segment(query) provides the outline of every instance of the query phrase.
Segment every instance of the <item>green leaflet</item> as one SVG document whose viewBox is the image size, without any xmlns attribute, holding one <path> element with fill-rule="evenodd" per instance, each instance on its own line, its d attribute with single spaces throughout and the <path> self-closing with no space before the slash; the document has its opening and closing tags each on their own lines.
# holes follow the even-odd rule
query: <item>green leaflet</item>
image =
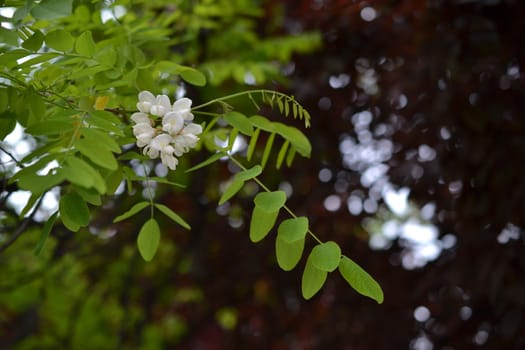
<svg viewBox="0 0 525 350">
<path fill-rule="evenodd" d="M 279 209 L 283 207 L 286 200 L 286 195 L 284 191 L 274 191 L 272 192 L 261 192 L 254 198 L 254 202 L 257 207 L 267 212 L 275 212 L 279 211 Z"/>
<path fill-rule="evenodd" d="M 111 170 L 115 170 L 118 168 L 118 164 L 115 158 L 111 152 L 107 148 L 103 146 L 95 140 L 84 138 L 75 140 L 74 144 L 75 148 L 79 150 L 82 154 L 88 158 L 94 163 L 104 168 Z"/>
<path fill-rule="evenodd" d="M 206 78 L 204 74 L 197 70 L 193 68 L 189 67 L 183 67 L 181 66 L 179 73 L 182 78 L 183 79 L 187 82 L 193 85 L 198 86 L 202 86 L 206 85 Z"/>
<path fill-rule="evenodd" d="M 46 34 L 45 39 L 46 45 L 51 48 L 57 51 L 65 52 L 72 51 L 74 43 L 74 39 L 68 31 L 62 30 L 55 30 Z"/>
<path fill-rule="evenodd" d="M 252 124 L 248 118 L 244 115 L 238 112 L 231 111 L 224 114 L 224 120 L 234 128 L 239 130 L 243 134 L 250 136 L 253 134 L 253 128 Z"/>
<path fill-rule="evenodd" d="M 353 261 L 344 255 L 341 259 L 339 266 L 339 271 L 342 276 L 350 285 L 353 288 L 359 293 L 373 299 L 380 304 L 384 301 L 384 294 L 379 284 L 363 269 Z"/>
<path fill-rule="evenodd" d="M 79 195 L 75 193 L 67 193 L 61 197 L 59 204 L 59 210 L 62 221 L 65 227 L 71 231 L 75 232 L 79 230 L 79 228 L 87 226 L 89 224 L 90 216 L 89 209 L 86 203 L 83 198 Z"/>
<path fill-rule="evenodd" d="M 141 211 L 145 208 L 149 206 L 151 204 L 148 202 L 144 201 L 142 202 L 136 203 L 134 206 L 124 213 L 116 217 L 113 221 L 113 223 L 116 223 L 124 220 L 136 214 Z"/>
<path fill-rule="evenodd" d="M 73 0 L 43 0 L 31 9 L 31 15 L 37 19 L 51 20 L 67 16 L 72 13 L 72 6 Z"/>
<path fill-rule="evenodd" d="M 276 257 L 278 264 L 283 270 L 288 271 L 292 270 L 298 263 L 301 259 L 304 248 L 305 242 L 305 238 L 289 242 L 284 239 L 278 234 L 275 245 L 276 253 Z"/>
<path fill-rule="evenodd" d="M 255 243 L 260 241 L 265 238 L 275 224 L 278 215 L 278 211 L 274 212 L 268 212 L 256 206 L 253 211 L 250 223 L 250 240 Z"/>
<path fill-rule="evenodd" d="M 189 224 L 181 217 L 171 209 L 168 207 L 162 204 L 154 203 L 155 207 L 172 220 L 176 223 L 188 230 L 192 229 L 191 228 Z"/>
<path fill-rule="evenodd" d="M 57 210 L 55 213 L 51 215 L 44 225 L 41 231 L 39 240 L 34 250 L 34 255 L 39 256 L 43 248 L 51 230 L 56 220 L 58 214 Z"/>
<path fill-rule="evenodd" d="M 142 257 L 145 261 L 151 261 L 156 253 L 160 242 L 160 230 L 159 226 L 157 222 L 154 218 L 150 218 L 142 227 L 137 238 L 137 246 L 140 253 Z"/>
<path fill-rule="evenodd" d="M 232 197 L 238 192 L 241 190 L 244 185 L 244 181 L 241 178 L 235 177 L 233 179 L 226 188 L 220 198 L 218 204 L 221 205 L 227 201 Z"/>
<path fill-rule="evenodd" d="M 327 277 L 327 272 L 319 269 L 312 263 L 311 253 L 307 260 L 305 268 L 303 272 L 301 285 L 302 293 L 303 297 L 307 300 L 311 298 L 321 289 L 325 282 Z"/>
<path fill-rule="evenodd" d="M 38 51 L 42 46 L 44 40 L 44 36 L 41 31 L 37 30 L 31 35 L 31 36 L 22 43 L 22 47 L 28 50 L 33 51 Z"/>
<path fill-rule="evenodd" d="M 95 54 L 96 50 L 96 46 L 94 41 L 92 35 L 91 31 L 84 31 L 77 39 L 75 45 L 75 49 L 77 53 L 84 56 L 91 57 Z"/>
<path fill-rule="evenodd" d="M 312 250 L 310 254 L 310 258 L 314 266 L 320 270 L 328 272 L 334 271 L 339 265 L 341 258 L 341 250 L 338 244 L 332 241 L 329 241 L 324 243 L 316 245 Z"/>
<path fill-rule="evenodd" d="M 304 217 L 298 217 L 285 220 L 279 225 L 278 231 L 278 235 L 284 242 L 288 243 L 292 243 L 300 240 L 304 240 L 308 230 L 308 218 Z"/>
</svg>

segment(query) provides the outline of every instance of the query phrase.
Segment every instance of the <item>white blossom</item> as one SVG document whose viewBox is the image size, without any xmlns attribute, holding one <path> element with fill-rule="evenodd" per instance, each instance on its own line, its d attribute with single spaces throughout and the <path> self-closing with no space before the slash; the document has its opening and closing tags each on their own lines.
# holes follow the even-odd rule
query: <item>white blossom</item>
<svg viewBox="0 0 525 350">
<path fill-rule="evenodd" d="M 137 147 L 143 147 L 143 153 L 152 159 L 156 159 L 160 157 L 162 163 L 170 169 L 175 170 L 178 163 L 178 158 L 196 146 L 199 140 L 199 136 L 202 132 L 202 126 L 191 122 L 194 117 L 191 111 L 191 107 L 192 101 L 187 98 L 181 98 L 171 105 L 169 97 L 165 95 L 158 95 L 155 97 L 150 91 L 143 91 L 138 94 L 139 100 L 137 107 L 139 111 L 131 115 L 131 119 L 136 123 L 133 127 L 133 132 L 137 140 Z M 157 117 L 163 117 L 160 122 Z"/>
</svg>

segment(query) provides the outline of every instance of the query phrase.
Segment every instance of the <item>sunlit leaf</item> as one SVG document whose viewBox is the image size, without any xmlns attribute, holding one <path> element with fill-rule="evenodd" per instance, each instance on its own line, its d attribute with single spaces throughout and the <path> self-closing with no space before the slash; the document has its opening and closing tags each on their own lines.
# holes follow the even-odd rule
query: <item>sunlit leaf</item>
<svg viewBox="0 0 525 350">
<path fill-rule="evenodd" d="M 267 212 L 275 212 L 279 211 L 279 209 L 283 207 L 286 200 L 286 193 L 283 191 L 274 191 L 272 192 L 262 192 L 256 195 L 254 202 L 257 207 Z"/>
<path fill-rule="evenodd" d="M 305 299 L 310 299 L 321 289 L 325 282 L 327 277 L 327 272 L 319 269 L 312 263 L 311 254 L 308 258 L 303 272 L 301 286 L 302 294 Z"/>
<path fill-rule="evenodd" d="M 274 212 L 269 212 L 262 209 L 256 206 L 253 211 L 250 223 L 250 231 L 249 233 L 251 242 L 258 242 L 265 238 L 270 231 L 273 227 L 276 221 L 278 215 L 278 211 Z"/>
<path fill-rule="evenodd" d="M 278 235 L 281 239 L 287 243 L 292 243 L 296 241 L 304 239 L 308 230 L 308 218 L 302 217 L 292 218 L 282 221 L 278 229 Z"/>
<path fill-rule="evenodd" d="M 92 35 L 91 31 L 84 31 L 77 39 L 75 45 L 75 49 L 78 54 L 85 56 L 92 57 L 96 51 L 96 46 L 94 41 Z"/>
<path fill-rule="evenodd" d="M 341 258 L 341 250 L 338 244 L 332 241 L 329 241 L 324 243 L 316 245 L 312 250 L 310 257 L 312 263 L 317 268 L 324 271 L 331 272 L 335 270 L 339 265 Z"/>
<path fill-rule="evenodd" d="M 156 253 L 160 242 L 160 230 L 159 226 L 157 222 L 153 217 L 147 221 L 145 223 L 142 227 L 137 238 L 137 243 L 138 249 L 142 257 L 146 261 L 151 261 Z"/>
<path fill-rule="evenodd" d="M 340 274 L 350 285 L 353 288 L 359 293 L 365 296 L 372 298 L 380 304 L 383 302 L 384 298 L 383 292 L 380 286 L 371 275 L 353 261 L 344 255 L 340 261 L 339 268 Z"/>
<path fill-rule="evenodd" d="M 283 270 L 288 271 L 292 270 L 296 266 L 300 260 L 304 249 L 305 239 L 301 239 L 290 242 L 285 241 L 279 234 L 276 239 L 276 257 L 278 264 Z"/>
</svg>

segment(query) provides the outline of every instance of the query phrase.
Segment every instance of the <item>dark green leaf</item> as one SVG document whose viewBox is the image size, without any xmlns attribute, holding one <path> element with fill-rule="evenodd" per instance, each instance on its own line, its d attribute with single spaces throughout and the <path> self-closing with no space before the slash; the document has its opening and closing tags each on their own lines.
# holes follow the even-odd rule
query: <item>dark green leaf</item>
<svg viewBox="0 0 525 350">
<path fill-rule="evenodd" d="M 343 278 L 359 293 L 365 296 L 372 298 L 380 304 L 383 302 L 384 298 L 383 292 L 379 284 L 363 269 L 353 261 L 344 255 L 339 263 L 339 270 Z"/>
<path fill-rule="evenodd" d="M 44 225 L 41 231 L 39 240 L 34 250 L 34 255 L 39 256 L 43 248 L 51 230 L 57 217 L 58 213 L 58 211 L 57 211 L 52 215 L 51 215 Z"/>
<path fill-rule="evenodd" d="M 143 225 L 140 231 L 137 239 L 137 243 L 138 249 L 141 255 L 145 261 L 151 261 L 156 253 L 160 242 L 160 229 L 158 224 L 155 219 L 151 218 Z"/>
<path fill-rule="evenodd" d="M 79 195 L 75 193 L 65 193 L 61 198 L 59 204 L 59 210 L 62 221 L 65 227 L 74 232 L 77 232 L 79 228 L 87 226 L 89 224 L 90 216 L 89 209 L 86 203 L 83 198 Z"/>
<path fill-rule="evenodd" d="M 33 34 L 22 43 L 22 47 L 28 50 L 33 51 L 38 51 L 42 46 L 44 40 L 44 36 L 41 31 L 37 30 L 33 33 Z"/>
</svg>

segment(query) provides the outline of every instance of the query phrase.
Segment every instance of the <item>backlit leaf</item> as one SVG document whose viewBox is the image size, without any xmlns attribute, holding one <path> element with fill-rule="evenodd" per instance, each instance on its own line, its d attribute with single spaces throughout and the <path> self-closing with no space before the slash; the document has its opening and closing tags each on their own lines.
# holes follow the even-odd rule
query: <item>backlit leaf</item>
<svg viewBox="0 0 525 350">
<path fill-rule="evenodd" d="M 372 298 L 380 304 L 383 302 L 384 298 L 383 292 L 379 284 L 363 269 L 353 261 L 344 255 L 339 263 L 339 271 L 342 276 L 350 285 L 353 288 L 359 293 L 365 296 Z"/>
<path fill-rule="evenodd" d="M 335 270 L 339 265 L 341 258 L 341 250 L 338 244 L 332 241 L 329 241 L 324 243 L 316 245 L 312 250 L 310 257 L 313 264 L 319 269 L 324 271 L 331 272 Z"/>
<path fill-rule="evenodd" d="M 293 218 L 282 221 L 278 229 L 278 235 L 281 239 L 287 243 L 292 243 L 296 241 L 304 239 L 308 230 L 308 219 L 305 217 L 296 217 L 298 218 Z"/>
<path fill-rule="evenodd" d="M 278 235 L 276 239 L 276 257 L 278 264 L 283 270 L 288 271 L 292 270 L 297 264 L 300 260 L 304 249 L 305 239 L 296 240 L 292 242 L 288 242 L 283 239 Z"/>
<path fill-rule="evenodd" d="M 301 286 L 302 294 L 305 299 L 310 299 L 321 289 L 325 282 L 327 277 L 327 272 L 319 269 L 312 263 L 311 253 L 307 260 L 305 268 L 303 272 Z"/>
<path fill-rule="evenodd" d="M 262 192 L 256 195 L 254 202 L 257 207 L 264 211 L 269 212 L 277 212 L 283 207 L 286 200 L 286 195 L 284 191 L 275 191 L 271 192 Z"/>
</svg>

